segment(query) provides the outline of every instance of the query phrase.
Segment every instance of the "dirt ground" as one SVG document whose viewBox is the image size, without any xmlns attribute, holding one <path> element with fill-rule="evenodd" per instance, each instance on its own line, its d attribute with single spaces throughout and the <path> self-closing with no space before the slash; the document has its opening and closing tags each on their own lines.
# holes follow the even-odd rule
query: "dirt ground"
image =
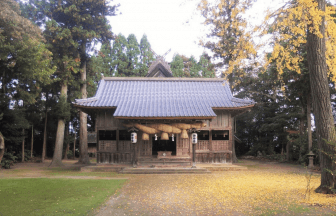
<svg viewBox="0 0 336 216">
<path fill-rule="evenodd" d="M 215 215 L 336 215 L 336 197 L 316 194 L 312 191 L 317 187 L 320 180 L 320 173 L 310 174 L 303 166 L 283 163 L 249 160 L 243 160 L 236 165 L 248 167 L 246 171 L 231 171 L 213 172 L 209 174 L 160 174 L 132 175 L 116 174 L 104 176 L 93 173 L 84 174 L 77 171 L 80 166 L 75 164 L 74 160 L 62 161 L 66 165 L 58 175 L 51 175 L 47 167 L 52 161 L 48 160 L 44 163 L 19 163 L 9 170 L 0 170 L 0 178 L 38 178 L 42 177 L 51 178 L 102 178 L 107 179 L 124 178 L 128 179 L 123 188 L 113 195 L 99 208 L 92 214 L 97 216 L 112 215 Z M 310 175 L 311 180 L 309 198 L 307 200 L 307 179 Z M 70 170 L 69 174 L 63 171 Z"/>
</svg>

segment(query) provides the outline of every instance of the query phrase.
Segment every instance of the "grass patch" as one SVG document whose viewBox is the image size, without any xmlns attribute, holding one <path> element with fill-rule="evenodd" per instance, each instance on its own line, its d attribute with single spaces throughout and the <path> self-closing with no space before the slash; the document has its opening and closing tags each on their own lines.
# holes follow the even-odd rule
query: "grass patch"
<svg viewBox="0 0 336 216">
<path fill-rule="evenodd" d="M 99 206 L 110 196 L 115 193 L 116 190 L 121 187 L 126 180 L 103 180 L 81 179 L 48 179 L 44 178 L 34 179 L 29 178 L 27 179 L 0 179 L 0 215 L 86 215 Z"/>
<path fill-rule="evenodd" d="M 124 174 L 120 174 L 115 172 L 85 172 L 70 170 L 52 170 L 48 171 L 44 171 L 46 172 L 44 174 L 52 176 L 88 176 L 105 177 L 120 177 L 125 176 Z"/>
</svg>

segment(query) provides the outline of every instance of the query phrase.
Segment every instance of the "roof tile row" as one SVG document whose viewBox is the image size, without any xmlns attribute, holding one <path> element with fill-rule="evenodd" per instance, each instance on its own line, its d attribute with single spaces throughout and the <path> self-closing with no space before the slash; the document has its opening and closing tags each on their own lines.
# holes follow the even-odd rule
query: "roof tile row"
<svg viewBox="0 0 336 216">
<path fill-rule="evenodd" d="M 77 99 L 75 103 L 77 106 L 88 107 L 117 107 L 114 116 L 123 117 L 215 117 L 216 115 L 212 108 L 233 108 L 249 106 L 254 104 L 253 101 L 235 98 L 232 95 L 227 82 L 222 79 L 197 79 L 155 78 L 106 78 L 101 80 L 95 97 L 86 99 Z"/>
</svg>

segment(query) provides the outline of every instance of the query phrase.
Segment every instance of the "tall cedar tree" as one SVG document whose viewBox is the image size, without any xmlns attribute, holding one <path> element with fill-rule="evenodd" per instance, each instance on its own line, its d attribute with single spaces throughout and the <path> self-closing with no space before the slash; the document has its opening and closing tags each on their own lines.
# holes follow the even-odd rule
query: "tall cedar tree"
<svg viewBox="0 0 336 216">
<path fill-rule="evenodd" d="M 171 67 L 172 73 L 173 71 L 173 76 L 176 77 L 185 77 L 184 70 L 184 64 L 183 59 L 179 54 L 175 54 L 173 57 L 173 59 L 170 65 Z"/>
<path fill-rule="evenodd" d="M 193 55 L 189 58 L 183 55 L 181 57 L 179 54 L 175 54 L 171 63 L 171 68 L 174 77 L 195 77 L 214 78 L 215 76 L 214 66 L 211 62 L 209 56 L 208 57 L 206 53 L 203 53 L 200 58 L 199 62 L 198 63 Z"/>
<path fill-rule="evenodd" d="M 125 74 L 125 71 L 127 71 L 128 62 L 127 53 L 126 55 L 127 47 L 127 41 L 125 37 L 125 36 L 120 33 L 115 39 L 112 50 L 112 69 L 114 72 L 116 77 L 117 76 L 128 76 L 128 74 Z"/>
<path fill-rule="evenodd" d="M 330 172 L 336 169 L 335 164 L 327 154 L 335 154 L 335 150 L 324 141 L 336 141 L 335 131 L 333 122 L 328 81 L 328 73 L 332 74 L 333 81 L 335 82 L 336 54 L 335 50 L 336 36 L 335 27 L 336 29 L 335 17 L 331 16 L 335 13 L 335 7 L 326 6 L 326 0 L 299 0 L 297 1 L 289 1 L 282 7 L 273 13 L 267 15 L 263 28 L 263 33 L 268 34 L 270 29 L 273 36 L 272 44 L 274 44 L 274 48 L 269 62 L 276 61 L 276 65 L 280 74 L 286 69 L 300 73 L 300 64 L 303 60 L 303 56 L 298 54 L 302 45 L 307 45 L 307 52 L 308 68 L 310 79 L 311 92 L 318 142 L 321 170 L 322 168 L 321 181 L 321 186 L 315 191 L 326 193 L 333 193 L 332 189 L 335 189 L 335 179 Z M 285 40 L 288 43 L 281 43 Z"/>
<path fill-rule="evenodd" d="M 210 26 L 210 33 L 206 36 L 211 39 L 208 41 L 201 41 L 201 45 L 210 50 L 214 53 L 213 58 L 220 61 L 216 66 L 218 68 L 224 69 L 223 74 L 228 80 L 232 89 L 237 82 L 238 77 L 244 76 L 248 61 L 248 59 L 253 59 L 256 54 L 255 47 L 253 43 L 252 37 L 250 32 L 247 32 L 247 21 L 243 16 L 246 10 L 251 7 L 253 0 L 233 0 L 229 1 L 225 0 L 220 0 L 213 4 L 206 0 L 202 0 L 198 8 L 201 12 L 205 20 L 204 24 Z"/>
<path fill-rule="evenodd" d="M 91 66 L 97 67 L 97 70 L 105 76 L 123 76 L 130 77 L 134 76 L 143 77 L 147 75 L 148 69 L 152 61 L 154 60 L 152 52 L 150 50 L 150 44 L 147 39 L 146 35 L 143 36 L 139 44 L 134 34 L 130 34 L 127 39 L 120 33 L 115 39 L 112 48 L 109 42 L 102 45 L 101 49 L 98 54 L 99 55 L 93 57 Z"/>
<path fill-rule="evenodd" d="M 61 89 L 60 101 L 66 101 L 68 86 L 73 80 L 71 73 L 75 73 L 79 70 L 81 77 L 81 94 L 82 98 L 87 98 L 86 85 L 86 77 L 87 49 L 91 48 L 93 41 L 102 41 L 112 39 L 112 35 L 111 28 L 108 24 L 106 16 L 110 16 L 115 15 L 117 6 L 108 6 L 104 0 L 93 1 L 87 0 L 73 1 L 75 0 L 61 1 L 53 1 L 47 2 L 39 0 L 30 0 L 26 6 L 27 13 L 37 24 L 41 25 L 46 24 L 46 31 L 49 31 L 52 38 L 49 42 L 55 51 L 53 55 L 58 55 L 60 60 L 57 65 L 60 71 Z M 87 151 L 87 115 L 80 111 L 80 150 L 81 154 L 79 163 L 89 163 Z M 58 166 L 63 165 L 61 161 L 64 137 L 65 118 L 60 118 L 58 125 L 54 156 L 51 166 Z M 63 49 L 66 45 L 68 49 Z"/>
<path fill-rule="evenodd" d="M 148 40 L 146 35 L 143 35 L 143 36 L 140 41 L 140 59 L 141 61 L 140 70 L 139 72 L 142 77 L 146 76 L 148 72 L 148 69 L 153 61 L 154 61 L 154 57 L 152 52 L 151 50 L 151 46 Z"/>
<path fill-rule="evenodd" d="M 127 67 L 125 72 L 124 70 L 125 75 L 128 76 L 140 76 L 139 70 L 140 68 L 140 52 L 139 45 L 137 41 L 136 37 L 134 34 L 130 34 L 127 38 L 127 48 L 126 52 L 127 60 Z"/>
</svg>

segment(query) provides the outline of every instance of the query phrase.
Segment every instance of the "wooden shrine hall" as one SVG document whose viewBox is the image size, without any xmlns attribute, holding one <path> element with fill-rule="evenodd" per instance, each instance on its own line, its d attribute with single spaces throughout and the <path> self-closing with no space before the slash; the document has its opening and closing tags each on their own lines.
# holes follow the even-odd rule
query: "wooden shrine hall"
<svg viewBox="0 0 336 216">
<path fill-rule="evenodd" d="M 231 163 L 234 145 L 234 117 L 254 107 L 254 102 L 233 97 L 228 84 L 224 79 L 216 78 L 173 78 L 171 69 L 162 57 L 158 57 L 150 66 L 147 77 L 105 77 L 100 82 L 95 96 L 87 99 L 77 99 L 73 104 L 79 109 L 89 114 L 95 113 L 96 117 L 97 149 L 97 163 L 131 163 L 140 165 L 171 164 L 191 164 L 193 159 L 198 163 Z M 138 136 L 136 140 L 131 141 L 131 132 Z M 197 135 L 197 140 L 192 141 L 192 133 Z M 195 150 L 193 155 L 193 146 Z"/>
</svg>

